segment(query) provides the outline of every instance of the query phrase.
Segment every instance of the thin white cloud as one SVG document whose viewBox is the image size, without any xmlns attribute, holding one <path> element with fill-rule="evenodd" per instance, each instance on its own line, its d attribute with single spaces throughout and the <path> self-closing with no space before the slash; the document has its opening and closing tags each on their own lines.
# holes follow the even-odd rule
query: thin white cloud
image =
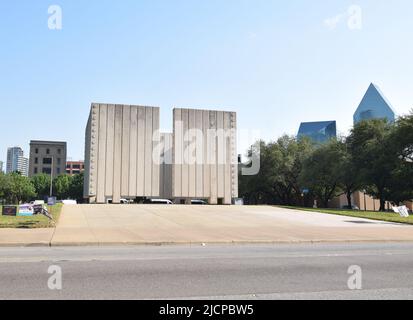
<svg viewBox="0 0 413 320">
<path fill-rule="evenodd" d="M 324 26 L 332 30 L 334 30 L 341 21 L 343 18 L 343 14 L 340 14 L 333 17 L 329 18 L 328 18 L 324 20 Z"/>
</svg>

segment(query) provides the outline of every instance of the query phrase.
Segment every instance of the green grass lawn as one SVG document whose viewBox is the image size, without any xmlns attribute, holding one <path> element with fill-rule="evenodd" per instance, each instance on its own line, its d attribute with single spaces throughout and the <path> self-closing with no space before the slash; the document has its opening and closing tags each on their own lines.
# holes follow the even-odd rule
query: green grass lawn
<svg viewBox="0 0 413 320">
<path fill-rule="evenodd" d="M 26 217 L 22 217 L 16 216 L 17 217 L 3 216 L 1 214 L 2 206 L 0 206 L 0 228 L 23 228 L 27 229 L 38 228 L 51 228 L 56 225 L 46 217 L 42 215 L 38 215 Z M 61 211 L 63 204 L 57 204 L 51 210 L 49 206 L 48 209 L 50 213 L 50 211 L 52 215 L 57 224 L 59 219 Z"/>
<path fill-rule="evenodd" d="M 397 214 L 393 212 L 381 212 L 361 211 L 351 210 L 329 209 L 318 209 L 299 207 L 284 206 L 280 206 L 280 207 L 289 209 L 293 209 L 311 212 L 320 212 L 322 213 L 338 215 L 354 217 L 391 222 L 409 224 L 413 224 L 413 217 L 411 214 L 408 218 L 404 218 Z"/>
</svg>

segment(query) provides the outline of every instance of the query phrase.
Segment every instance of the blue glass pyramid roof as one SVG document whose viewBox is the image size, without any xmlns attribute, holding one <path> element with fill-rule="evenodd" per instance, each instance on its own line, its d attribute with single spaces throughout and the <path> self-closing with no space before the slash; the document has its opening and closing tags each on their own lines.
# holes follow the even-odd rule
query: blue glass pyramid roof
<svg viewBox="0 0 413 320">
<path fill-rule="evenodd" d="M 331 139 L 336 137 L 337 133 L 336 132 L 336 121 L 323 121 L 321 122 L 309 122 L 301 123 L 297 137 L 299 139 L 302 137 L 308 137 L 315 142 L 320 143 L 324 143 Z"/>
<path fill-rule="evenodd" d="M 372 83 L 371 83 L 368 89 L 356 111 L 354 115 L 354 125 L 364 120 L 375 119 L 386 119 L 390 122 L 395 122 L 395 113 L 393 109 L 388 101 L 384 96 L 378 86 Z"/>
</svg>

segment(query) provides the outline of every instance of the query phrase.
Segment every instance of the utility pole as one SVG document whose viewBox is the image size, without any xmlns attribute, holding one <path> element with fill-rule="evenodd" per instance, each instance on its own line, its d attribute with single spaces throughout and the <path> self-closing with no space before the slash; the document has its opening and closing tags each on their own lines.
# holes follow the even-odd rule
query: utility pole
<svg viewBox="0 0 413 320">
<path fill-rule="evenodd" d="M 54 162 L 54 158 L 52 155 L 51 168 L 51 174 L 50 189 L 50 197 L 54 196 L 53 195 L 53 170 Z"/>
</svg>

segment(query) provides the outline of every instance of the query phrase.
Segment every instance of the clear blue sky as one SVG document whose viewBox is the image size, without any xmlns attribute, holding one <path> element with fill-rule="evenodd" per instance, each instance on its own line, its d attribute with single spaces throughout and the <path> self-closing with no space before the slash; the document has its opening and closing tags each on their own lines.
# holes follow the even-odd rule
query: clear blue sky
<svg viewBox="0 0 413 320">
<path fill-rule="evenodd" d="M 269 140 L 286 133 L 296 135 L 300 121 L 337 120 L 339 130 L 344 133 L 351 127 L 353 113 L 371 81 L 377 83 L 399 114 L 406 114 L 413 106 L 413 2 L 409 0 L 355 0 L 351 1 L 299 0 L 286 1 L 268 0 L 87 0 L 25 0 L 2 0 L 0 4 L 0 112 L 0 160 L 5 160 L 7 146 L 21 145 L 27 154 L 29 139 L 63 140 L 68 142 L 68 157 L 83 160 L 84 131 L 91 101 L 161 106 L 161 127 L 171 129 L 173 106 L 186 107 L 219 108 L 237 111 L 240 129 L 260 129 L 262 138 Z M 54 31 L 48 29 L 48 6 L 59 4 L 63 11 L 63 30 Z M 351 30 L 347 25 L 346 11 L 354 3 L 362 8 L 362 30 Z M 325 24 L 326 18 L 338 22 L 335 26 Z M 244 152 L 245 142 L 240 140 L 240 152 Z"/>
</svg>

